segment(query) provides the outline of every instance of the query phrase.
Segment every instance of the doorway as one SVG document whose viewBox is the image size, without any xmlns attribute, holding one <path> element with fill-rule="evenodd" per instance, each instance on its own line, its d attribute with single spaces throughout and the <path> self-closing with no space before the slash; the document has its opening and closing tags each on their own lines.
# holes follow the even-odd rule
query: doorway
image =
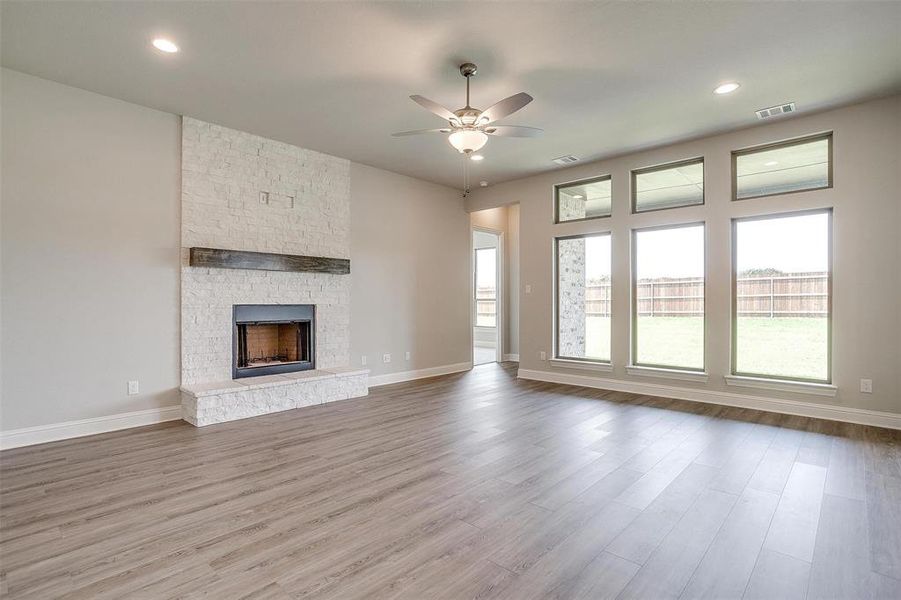
<svg viewBox="0 0 901 600">
<path fill-rule="evenodd" d="M 500 345 L 502 317 L 501 286 L 503 234 L 492 230 L 474 227 L 472 233 L 472 318 L 473 364 L 477 365 L 500 362 L 502 349 Z"/>
</svg>

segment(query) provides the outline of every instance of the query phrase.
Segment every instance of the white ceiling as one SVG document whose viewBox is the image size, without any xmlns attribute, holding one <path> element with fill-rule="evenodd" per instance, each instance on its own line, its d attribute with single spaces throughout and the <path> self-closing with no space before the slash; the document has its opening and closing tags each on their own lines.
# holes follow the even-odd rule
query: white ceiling
<svg viewBox="0 0 901 600">
<path fill-rule="evenodd" d="M 587 160 L 756 123 L 755 109 L 795 100 L 799 114 L 901 90 L 901 2 L 748 2 L 640 3 L 278 2 L 53 2 L 4 0 L 2 4 L 2 63 L 6 67 L 162 110 L 184 114 L 420 178 L 459 187 L 462 161 L 442 136 L 389 137 L 395 131 L 442 126 L 443 122 L 407 99 L 417 93 L 455 109 L 463 104 L 464 81 L 456 67 L 467 60 L 479 64 L 479 73 L 473 81 L 473 105 L 482 108 L 521 90 L 532 94 L 536 101 L 502 123 L 544 128 L 542 139 L 492 138 L 484 150 L 486 161 L 472 164 L 473 179 L 494 183 L 554 168 L 551 158 L 570 153 Z M 149 47 L 151 38 L 168 36 L 182 47 L 177 55 L 164 55 Z M 741 81 L 742 89 L 728 96 L 714 96 L 711 89 L 726 79 Z"/>
</svg>

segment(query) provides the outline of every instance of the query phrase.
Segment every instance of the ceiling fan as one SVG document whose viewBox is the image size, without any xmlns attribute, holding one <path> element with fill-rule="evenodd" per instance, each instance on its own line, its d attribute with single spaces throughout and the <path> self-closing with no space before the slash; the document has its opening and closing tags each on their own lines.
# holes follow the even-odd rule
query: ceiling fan
<svg viewBox="0 0 901 600">
<path fill-rule="evenodd" d="M 447 121 L 448 125 L 442 128 L 407 131 L 391 134 L 396 137 L 430 133 L 448 134 L 448 142 L 462 154 L 469 155 L 481 149 L 488 142 L 488 136 L 521 137 L 537 137 L 543 132 L 540 128 L 519 126 L 494 125 L 495 122 L 521 109 L 533 100 L 529 94 L 522 92 L 504 99 L 484 110 L 470 107 L 470 78 L 477 73 L 477 66 L 472 63 L 465 63 L 460 66 L 460 72 L 466 79 L 466 106 L 455 111 L 450 110 L 439 104 L 420 95 L 409 96 L 412 100 L 429 111 Z"/>
</svg>

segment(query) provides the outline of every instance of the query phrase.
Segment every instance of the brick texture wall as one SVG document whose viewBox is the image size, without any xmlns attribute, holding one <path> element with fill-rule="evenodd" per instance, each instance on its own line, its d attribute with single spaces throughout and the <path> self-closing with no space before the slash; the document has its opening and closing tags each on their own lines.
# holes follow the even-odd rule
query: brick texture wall
<svg viewBox="0 0 901 600">
<path fill-rule="evenodd" d="M 182 379 L 184 385 L 231 379 L 233 304 L 315 304 L 317 308 L 317 368 L 346 366 L 349 359 L 349 277 L 340 275 L 198 268 L 188 266 L 188 248 L 195 246 L 342 258 L 350 258 L 350 162 L 341 159 L 185 117 L 182 129 Z"/>
</svg>

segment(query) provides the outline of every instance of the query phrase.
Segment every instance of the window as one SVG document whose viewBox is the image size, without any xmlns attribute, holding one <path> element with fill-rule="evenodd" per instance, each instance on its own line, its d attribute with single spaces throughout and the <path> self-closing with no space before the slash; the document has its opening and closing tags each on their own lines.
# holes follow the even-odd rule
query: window
<svg viewBox="0 0 901 600">
<path fill-rule="evenodd" d="M 476 313 L 475 326 L 480 327 L 496 327 L 497 303 L 497 252 L 496 248 L 475 249 L 475 297 Z"/>
<path fill-rule="evenodd" d="M 609 233 L 556 238 L 556 357 L 592 361 L 609 362 L 611 355 L 610 332 L 611 310 L 611 237 Z"/>
<path fill-rule="evenodd" d="M 704 168 L 703 157 L 679 162 L 639 169 L 632 171 L 632 209 L 634 213 L 686 206 L 704 204 Z"/>
<path fill-rule="evenodd" d="M 809 212 L 737 219 L 733 220 L 733 331 L 732 352 L 733 374 L 826 383 L 830 383 L 831 271 L 831 209 Z"/>
<path fill-rule="evenodd" d="M 632 365 L 700 371 L 704 371 L 705 299 L 705 224 L 690 224 L 661 228 L 633 230 L 632 351 Z"/>
<path fill-rule="evenodd" d="M 737 200 L 832 187 L 832 133 L 737 151 L 733 151 L 733 199 Z"/>
<path fill-rule="evenodd" d="M 611 178 L 609 175 L 601 177 L 564 184 L 555 185 L 555 223 L 606 217 L 611 216 Z"/>
</svg>

